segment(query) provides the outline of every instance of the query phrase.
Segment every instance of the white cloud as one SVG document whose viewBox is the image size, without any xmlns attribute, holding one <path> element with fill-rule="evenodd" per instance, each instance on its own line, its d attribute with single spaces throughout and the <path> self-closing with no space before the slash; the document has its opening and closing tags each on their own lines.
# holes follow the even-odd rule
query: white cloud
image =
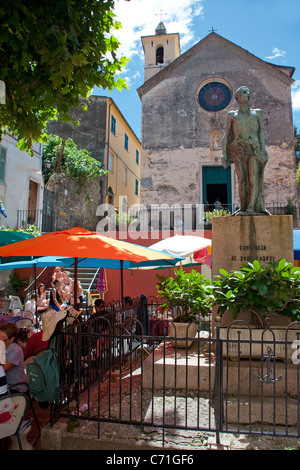
<svg viewBox="0 0 300 470">
<path fill-rule="evenodd" d="M 193 19 L 203 16 L 203 0 L 132 0 L 128 2 L 124 0 L 118 0 L 115 4 L 114 12 L 122 25 L 122 29 L 114 33 L 121 44 L 119 52 L 131 59 L 137 56 L 143 58 L 143 54 L 141 42 L 141 36 L 155 35 L 155 29 L 162 18 L 168 33 L 180 33 L 182 50 L 185 50 L 188 44 L 192 46 L 191 42 L 196 40 L 193 31 Z"/>
<path fill-rule="evenodd" d="M 300 80 L 296 80 L 294 85 L 293 85 L 291 90 L 292 102 L 292 107 L 294 112 L 298 111 L 299 113 L 300 109 Z"/>
<path fill-rule="evenodd" d="M 278 57 L 283 57 L 286 53 L 286 51 L 281 50 L 276 47 L 272 49 L 272 55 L 270 56 L 264 57 L 269 60 L 274 59 Z"/>
</svg>

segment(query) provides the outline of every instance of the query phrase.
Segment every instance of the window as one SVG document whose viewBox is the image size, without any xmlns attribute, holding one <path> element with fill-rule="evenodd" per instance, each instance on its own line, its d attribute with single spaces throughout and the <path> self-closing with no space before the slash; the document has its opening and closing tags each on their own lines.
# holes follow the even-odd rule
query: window
<svg viewBox="0 0 300 470">
<path fill-rule="evenodd" d="M 127 170 L 128 169 L 124 168 L 123 173 L 123 184 L 125 184 L 126 186 L 127 182 Z"/>
<path fill-rule="evenodd" d="M 113 156 L 110 152 L 109 157 L 109 163 L 108 167 L 109 171 L 111 171 L 112 173 L 113 169 Z"/>
<path fill-rule="evenodd" d="M 198 102 L 202 108 L 206 110 L 206 111 L 215 112 L 225 109 L 229 104 L 232 98 L 232 93 L 229 87 L 224 83 L 217 81 L 210 81 L 200 88 L 198 95 Z"/>
<path fill-rule="evenodd" d="M 1 145 L 0 146 L 0 182 L 5 183 L 6 166 L 6 162 L 7 156 L 6 158 L 7 150 L 7 149 Z"/>
<path fill-rule="evenodd" d="M 114 203 L 114 195 L 113 191 L 111 187 L 109 187 L 108 190 L 108 203 L 109 205 L 113 205 Z"/>
<path fill-rule="evenodd" d="M 111 131 L 115 136 L 116 132 L 116 120 L 114 116 L 112 114 L 111 119 Z"/>
<path fill-rule="evenodd" d="M 127 151 L 128 151 L 128 136 L 125 132 L 125 137 L 124 146 Z"/>
<path fill-rule="evenodd" d="M 136 178 L 135 185 L 135 194 L 138 195 L 139 191 L 139 183 L 137 179 Z"/>
<path fill-rule="evenodd" d="M 161 64 L 165 63 L 164 62 L 164 48 L 162 47 L 158 47 L 156 51 L 156 65 Z"/>
<path fill-rule="evenodd" d="M 139 164 L 139 152 L 140 151 L 136 150 L 136 162 L 138 166 Z"/>
</svg>

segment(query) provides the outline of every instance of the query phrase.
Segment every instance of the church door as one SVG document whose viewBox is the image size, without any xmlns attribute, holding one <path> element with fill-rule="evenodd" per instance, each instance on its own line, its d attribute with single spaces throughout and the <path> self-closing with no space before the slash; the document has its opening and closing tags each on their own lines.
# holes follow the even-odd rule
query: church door
<svg viewBox="0 0 300 470">
<path fill-rule="evenodd" d="M 221 203 L 222 207 L 227 208 L 232 212 L 232 198 L 231 175 L 231 169 L 230 167 L 225 170 L 222 166 L 204 166 L 202 169 L 203 193 L 203 199 L 204 209 L 206 212 L 208 204 L 210 210 L 213 210 L 213 204 L 218 197 Z"/>
</svg>

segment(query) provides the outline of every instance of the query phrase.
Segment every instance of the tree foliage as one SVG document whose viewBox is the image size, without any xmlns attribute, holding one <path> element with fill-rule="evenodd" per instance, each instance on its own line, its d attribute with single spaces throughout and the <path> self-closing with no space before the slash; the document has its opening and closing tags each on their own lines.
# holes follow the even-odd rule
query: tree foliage
<svg viewBox="0 0 300 470">
<path fill-rule="evenodd" d="M 101 176 L 105 175 L 106 171 L 102 168 L 101 163 L 89 155 L 91 154 L 85 149 L 78 149 L 74 141 L 70 138 L 64 141 L 55 135 L 50 135 L 47 142 L 43 148 L 43 171 L 46 184 L 50 175 L 54 173 L 61 173 L 72 178 L 80 183 L 83 183 L 90 179 L 94 179 Z M 49 172 L 46 168 L 45 162 L 48 160 L 52 164 Z"/>
<path fill-rule="evenodd" d="M 11 0 L 0 4 L 0 80 L 4 81 L 6 88 L 6 103 L 0 106 L 1 133 L 8 131 L 19 138 L 21 150 L 30 150 L 33 142 L 47 139 L 44 132 L 47 121 L 56 119 L 58 112 L 63 121 L 70 122 L 69 109 L 80 105 L 80 97 L 87 98 L 95 86 L 111 89 L 127 87 L 122 79 L 115 79 L 115 75 L 128 61 L 123 57 L 117 58 L 118 41 L 110 31 L 120 28 L 120 23 L 115 21 L 114 8 L 114 0 Z"/>
<path fill-rule="evenodd" d="M 300 133 L 296 126 L 295 128 L 294 126 L 294 137 L 295 153 L 296 157 L 297 173 L 296 171 L 297 184 L 300 184 L 300 160 L 299 162 L 300 156 Z"/>
</svg>

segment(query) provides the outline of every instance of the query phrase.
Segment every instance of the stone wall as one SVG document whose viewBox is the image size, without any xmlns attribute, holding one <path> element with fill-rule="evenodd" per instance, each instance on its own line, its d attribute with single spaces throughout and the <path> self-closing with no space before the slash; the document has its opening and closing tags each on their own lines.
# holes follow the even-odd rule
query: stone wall
<svg viewBox="0 0 300 470">
<path fill-rule="evenodd" d="M 71 110 L 71 115 L 74 122 L 72 123 L 65 123 L 59 120 L 57 121 L 50 121 L 47 125 L 47 133 L 58 135 L 62 138 L 71 138 L 75 143 L 79 149 L 85 149 L 89 151 L 90 155 L 101 163 L 103 169 L 106 167 L 106 131 L 107 123 L 106 119 L 107 111 L 107 98 L 98 96 L 90 96 L 88 101 L 84 99 L 83 103 L 87 105 L 89 111 L 83 111 L 80 107 Z M 106 177 L 103 175 L 101 186 L 101 200 L 105 202 L 106 182 Z M 75 126 L 75 121 L 79 122 L 79 127 Z"/>
<path fill-rule="evenodd" d="M 46 188 L 54 193 L 53 209 L 54 227 L 54 231 L 62 230 L 78 226 L 82 227 L 95 232 L 98 220 L 96 216 L 96 211 L 99 204 L 100 184 L 100 180 L 98 179 L 88 181 L 82 185 L 68 177 L 60 174 L 56 174 L 51 176 Z"/>
</svg>

